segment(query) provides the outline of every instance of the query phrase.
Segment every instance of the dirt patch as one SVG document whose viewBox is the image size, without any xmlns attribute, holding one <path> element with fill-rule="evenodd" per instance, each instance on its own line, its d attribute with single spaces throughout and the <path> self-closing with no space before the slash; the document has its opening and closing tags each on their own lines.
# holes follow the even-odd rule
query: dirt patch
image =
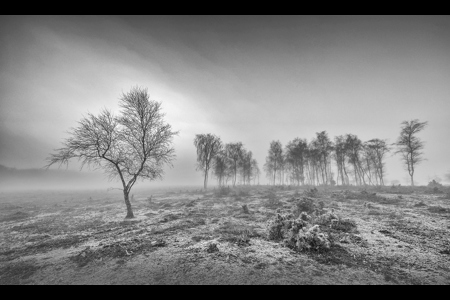
<svg viewBox="0 0 450 300">
<path fill-rule="evenodd" d="M 432 212 L 433 213 L 443 214 L 448 213 L 450 212 L 450 209 L 449 208 L 445 208 L 440 206 L 430 206 L 429 208 L 428 206 L 428 211 Z"/>
<path fill-rule="evenodd" d="M 23 281 L 27 279 L 37 272 L 37 271 L 43 267 L 36 265 L 35 261 L 20 261 L 12 263 L 0 268 L 0 285 L 14 285 L 19 284 Z"/>
<path fill-rule="evenodd" d="M 26 219 L 30 217 L 31 217 L 31 215 L 27 213 L 20 211 L 18 212 L 17 212 L 4 216 L 0 218 L 0 222 L 5 222 L 16 221 Z"/>
<path fill-rule="evenodd" d="M 151 251 L 158 247 L 162 247 L 166 246 L 166 242 L 161 239 L 157 239 L 152 241 L 139 239 L 136 238 L 131 240 L 109 243 L 111 244 L 102 245 L 94 249 L 90 247 L 88 247 L 76 255 L 69 258 L 73 262 L 79 267 L 83 267 L 90 263 L 94 261 L 102 261 L 107 258 L 120 258 L 122 259 L 131 257 L 146 251 Z"/>
<path fill-rule="evenodd" d="M 260 237 L 261 235 L 256 231 L 254 226 L 245 225 L 245 224 L 229 222 L 226 222 L 223 224 L 214 231 L 220 235 L 219 241 L 224 241 L 236 244 L 241 246 L 250 245 L 250 238 Z"/>
</svg>

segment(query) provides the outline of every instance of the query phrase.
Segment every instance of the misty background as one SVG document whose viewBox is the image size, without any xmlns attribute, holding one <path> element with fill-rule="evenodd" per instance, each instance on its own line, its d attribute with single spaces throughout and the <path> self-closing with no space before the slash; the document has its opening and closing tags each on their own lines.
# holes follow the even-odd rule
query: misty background
<svg viewBox="0 0 450 300">
<path fill-rule="evenodd" d="M 253 154 L 262 170 L 271 140 L 280 140 L 283 145 L 297 137 L 311 140 L 317 132 L 326 130 L 330 137 L 352 133 L 364 141 L 375 138 L 386 139 L 392 144 L 398 138 L 401 121 L 416 119 L 430 123 L 418 136 L 425 142 L 424 156 L 427 160 L 418 165 L 415 174 L 416 185 L 424 185 L 433 178 L 449 183 L 444 174 L 450 173 L 450 163 L 448 159 L 450 118 L 450 17 L 446 16 L 0 16 L 0 188 L 51 187 L 93 188 L 114 186 L 101 172 L 87 169 L 79 172 L 80 165 L 74 160 L 68 168 L 44 170 L 45 158 L 68 137 L 67 133 L 87 111 L 95 114 L 105 107 L 117 112 L 119 95 L 137 85 L 147 88 L 152 99 L 161 101 L 166 120 L 180 134 L 173 139 L 177 157 L 172 168 L 167 168 L 164 180 L 136 184 L 152 186 L 202 185 L 203 174 L 195 170 L 196 150 L 193 144 L 195 134 L 212 133 L 220 137 L 224 143 L 241 141 Z M 409 185 L 409 177 L 399 157 L 389 154 L 386 160 L 386 185 L 394 179 Z M 260 178 L 261 185 L 269 182 L 263 173 Z"/>
</svg>

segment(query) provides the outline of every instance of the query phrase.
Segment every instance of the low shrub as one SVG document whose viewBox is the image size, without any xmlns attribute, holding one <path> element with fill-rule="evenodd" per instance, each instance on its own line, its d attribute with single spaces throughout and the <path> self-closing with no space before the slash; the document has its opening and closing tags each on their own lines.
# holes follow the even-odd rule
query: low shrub
<svg viewBox="0 0 450 300">
<path fill-rule="evenodd" d="M 341 236 L 343 232 L 347 233 L 356 231 L 356 224 L 353 220 L 345 218 L 341 218 L 332 211 L 317 215 L 315 209 L 314 214 L 309 214 L 303 210 L 296 218 L 293 214 L 282 214 L 278 212 L 274 219 L 270 220 L 268 224 L 268 239 L 275 241 L 280 241 L 287 247 L 299 252 L 306 251 L 325 251 L 330 249 L 337 237 Z"/>
<path fill-rule="evenodd" d="M 431 206 L 428 208 L 428 212 L 429 211 L 433 213 L 446 213 L 450 212 L 450 209 L 448 208 L 443 207 L 439 206 Z"/>
<path fill-rule="evenodd" d="M 330 249 L 331 243 L 329 235 L 321 231 L 319 225 L 313 225 L 307 221 L 312 219 L 304 212 L 296 220 L 292 214 L 277 214 L 274 220 L 270 221 L 268 228 L 270 240 L 278 241 L 282 241 L 284 245 L 296 251 L 317 250 L 326 250 Z"/>
<path fill-rule="evenodd" d="M 315 212 L 316 213 L 320 215 L 320 214 L 324 213 L 324 204 L 322 201 L 318 201 L 311 198 L 305 197 L 304 197 L 298 201 L 294 210 L 294 214 L 296 218 L 297 217 L 303 212 L 305 212 L 310 214 Z"/>
<path fill-rule="evenodd" d="M 318 197 L 319 193 L 318 189 L 315 187 L 311 188 L 313 189 L 309 189 L 303 192 L 304 196 L 309 197 Z"/>
<path fill-rule="evenodd" d="M 428 206 L 422 201 L 419 202 L 415 204 L 414 203 L 414 207 L 419 207 Z"/>
<path fill-rule="evenodd" d="M 206 251 L 208 253 L 220 252 L 219 251 L 219 250 L 216 243 L 211 243 L 207 246 Z"/>
<path fill-rule="evenodd" d="M 275 209 L 281 206 L 282 204 L 280 200 L 278 198 L 275 192 L 271 190 L 270 189 L 266 196 L 267 200 L 265 201 L 263 205 L 268 208 Z"/>
<path fill-rule="evenodd" d="M 317 250 L 315 251 L 324 250 L 329 250 L 331 246 L 330 236 L 326 233 L 321 232 L 319 225 L 315 225 L 307 229 L 303 228 L 298 233 L 295 246 L 296 246 L 295 250 L 299 251 L 312 250 Z"/>
<path fill-rule="evenodd" d="M 331 221 L 331 226 L 329 227 L 335 230 L 346 232 L 351 232 L 355 230 L 357 226 L 356 225 L 355 221 L 352 220 L 347 218 L 343 219 L 339 218 Z"/>
</svg>

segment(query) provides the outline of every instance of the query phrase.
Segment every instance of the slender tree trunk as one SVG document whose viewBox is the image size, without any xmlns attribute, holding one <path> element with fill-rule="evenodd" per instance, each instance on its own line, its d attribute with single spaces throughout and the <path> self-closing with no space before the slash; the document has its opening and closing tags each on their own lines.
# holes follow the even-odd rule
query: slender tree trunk
<svg viewBox="0 0 450 300">
<path fill-rule="evenodd" d="M 128 219 L 134 218 L 134 215 L 132 209 L 131 204 L 129 200 L 129 191 L 124 190 L 124 199 L 127 209 L 127 214 L 125 218 Z"/>
<path fill-rule="evenodd" d="M 207 187 L 207 183 L 208 175 L 208 171 L 206 168 L 205 172 L 204 183 L 204 188 L 206 191 Z"/>
<path fill-rule="evenodd" d="M 234 169 L 234 174 L 233 187 L 234 187 L 236 183 L 237 174 L 237 170 L 236 163 Z"/>
<path fill-rule="evenodd" d="M 345 177 L 345 184 L 348 185 L 349 185 L 349 177 L 345 167 L 345 161 L 342 166 L 343 166 L 343 170 Z"/>
</svg>

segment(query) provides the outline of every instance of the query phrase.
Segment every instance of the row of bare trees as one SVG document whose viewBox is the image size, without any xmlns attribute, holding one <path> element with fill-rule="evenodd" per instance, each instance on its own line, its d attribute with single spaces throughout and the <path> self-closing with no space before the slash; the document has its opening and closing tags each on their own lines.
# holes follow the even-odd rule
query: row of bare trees
<svg viewBox="0 0 450 300">
<path fill-rule="evenodd" d="M 350 185 L 349 174 L 353 177 L 353 180 L 356 185 L 384 185 L 385 167 L 384 159 L 387 153 L 391 151 L 391 147 L 387 144 L 386 140 L 376 139 L 372 139 L 363 143 L 356 135 L 350 134 L 346 134 L 348 135 L 335 137 L 333 148 L 334 151 L 333 156 L 336 162 L 337 169 L 336 184 L 346 185 Z"/>
<path fill-rule="evenodd" d="M 356 185 L 384 185 L 385 167 L 384 158 L 392 149 L 391 145 L 396 147 L 395 154 L 400 154 L 411 178 L 411 185 L 414 185 L 413 177 L 416 164 L 423 160 L 422 156 L 423 142 L 415 135 L 426 127 L 427 123 L 416 120 L 402 122 L 401 133 L 396 143 L 389 145 L 386 140 L 374 139 L 364 142 L 355 135 L 351 134 L 342 135 L 335 137 L 333 142 L 329 137 L 326 131 L 318 132 L 315 137 L 308 143 L 306 139 L 296 138 L 283 147 L 280 141 L 271 141 L 264 169 L 271 184 L 316 185 L 348 185 L 352 183 Z M 332 170 L 333 161 L 336 167 L 336 177 Z"/>
<path fill-rule="evenodd" d="M 304 139 L 296 138 L 288 143 L 284 149 L 280 141 L 272 141 L 269 150 L 264 167 L 267 176 L 272 184 L 285 184 L 285 183 L 298 185 L 311 184 L 309 185 L 330 184 L 334 183 L 333 174 L 331 170 L 331 161 L 333 148 L 333 144 L 325 131 L 316 134 L 318 135 L 309 143 Z"/>
<path fill-rule="evenodd" d="M 375 139 L 363 143 L 356 135 L 336 136 L 333 143 L 325 130 L 316 134 L 315 138 L 308 143 L 306 139 L 297 138 L 291 141 L 283 148 L 279 140 L 271 142 L 268 155 L 264 166 L 266 173 L 272 184 L 319 185 L 332 185 L 336 184 L 349 185 L 351 177 L 356 185 L 370 184 L 375 185 L 384 185 L 383 177 L 385 173 L 383 159 L 390 150 L 385 140 Z M 337 170 L 336 179 L 331 167 L 334 160 Z"/>
<path fill-rule="evenodd" d="M 197 170 L 204 171 L 204 188 L 207 189 L 208 180 L 210 169 L 217 179 L 219 186 L 226 185 L 230 182 L 234 186 L 238 183 L 245 185 L 250 185 L 253 180 L 254 184 L 258 178 L 258 185 L 260 172 L 257 161 L 253 157 L 252 152 L 245 149 L 244 145 L 240 142 L 223 144 L 220 138 L 215 135 L 209 134 L 197 134 L 194 140 L 194 144 L 197 150 Z"/>
</svg>

